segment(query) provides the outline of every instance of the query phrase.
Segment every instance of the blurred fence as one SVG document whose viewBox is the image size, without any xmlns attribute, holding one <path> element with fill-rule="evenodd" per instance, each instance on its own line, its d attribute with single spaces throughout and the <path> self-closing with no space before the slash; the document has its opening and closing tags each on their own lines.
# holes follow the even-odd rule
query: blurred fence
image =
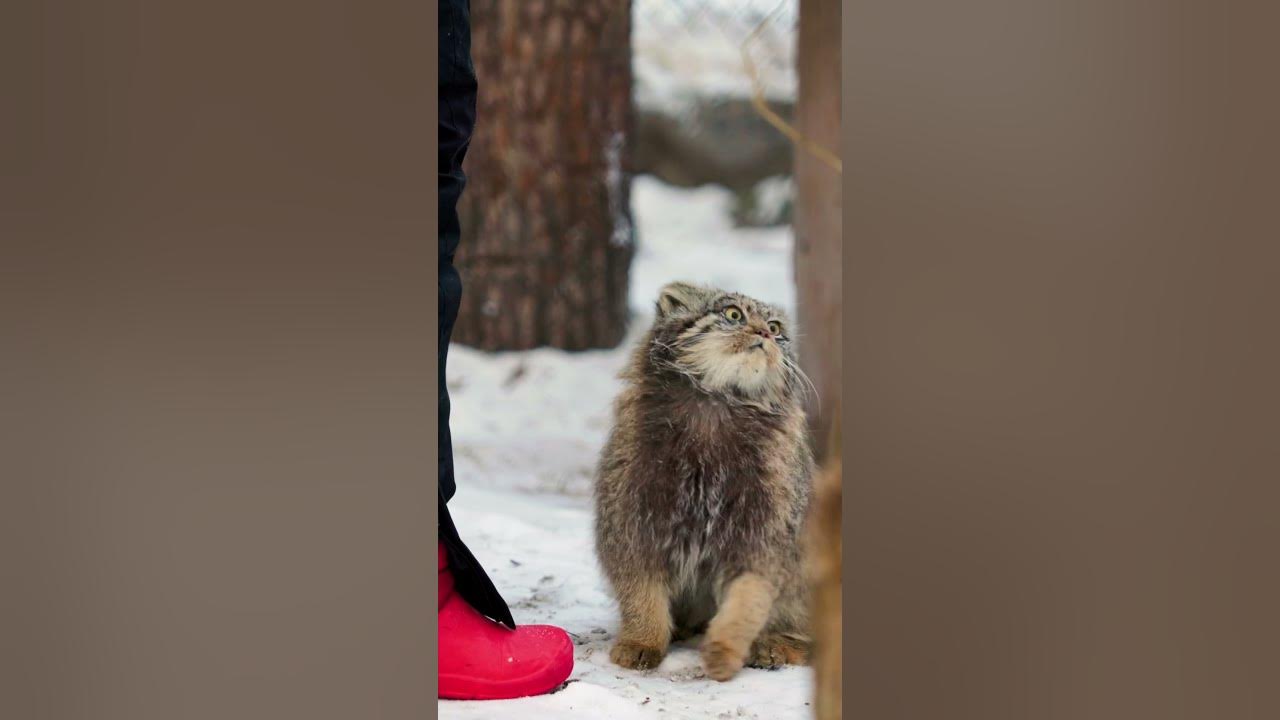
<svg viewBox="0 0 1280 720">
<path fill-rule="evenodd" d="M 798 14 L 798 0 L 633 0 L 633 39 L 638 99 L 641 104 L 678 102 L 687 94 L 749 97 L 753 90 L 752 72 L 744 58 L 748 56 L 766 96 L 772 100 L 793 101 L 795 96 L 795 37 Z"/>
<path fill-rule="evenodd" d="M 637 120 L 633 158 L 635 172 L 651 174 L 668 183 L 688 187 L 714 183 L 730 189 L 738 197 L 737 220 L 749 224 L 771 224 L 789 221 L 789 204 L 775 204 L 779 211 L 761 214 L 760 183 L 791 176 L 794 146 L 787 134 L 796 95 L 796 37 L 799 0 L 634 0 L 632 13 L 634 89 Z"/>
</svg>

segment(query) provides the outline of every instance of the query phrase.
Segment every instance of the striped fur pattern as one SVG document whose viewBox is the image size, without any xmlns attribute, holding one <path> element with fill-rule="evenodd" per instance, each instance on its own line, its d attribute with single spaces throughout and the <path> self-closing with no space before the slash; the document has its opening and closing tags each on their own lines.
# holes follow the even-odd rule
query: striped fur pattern
<svg viewBox="0 0 1280 720">
<path fill-rule="evenodd" d="M 642 669 L 658 665 L 672 640 L 706 633 L 701 648 L 707 675 L 726 681 L 745 665 L 768 667 L 805 662 L 809 651 L 808 597 L 803 558 L 803 529 L 811 492 L 813 463 L 802 401 L 808 383 L 797 366 L 791 321 L 777 308 L 742 295 L 684 283 L 674 283 L 661 290 L 655 323 L 637 348 L 623 376 L 627 386 L 615 402 L 614 425 L 599 462 L 595 489 L 597 554 L 621 611 L 621 629 L 610 656 L 619 666 Z"/>
</svg>

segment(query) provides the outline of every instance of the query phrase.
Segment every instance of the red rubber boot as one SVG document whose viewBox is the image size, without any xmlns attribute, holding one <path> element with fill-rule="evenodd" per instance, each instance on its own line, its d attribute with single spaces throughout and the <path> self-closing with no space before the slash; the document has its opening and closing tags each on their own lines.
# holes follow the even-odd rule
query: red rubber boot
<svg viewBox="0 0 1280 720">
<path fill-rule="evenodd" d="M 448 568 L 445 549 L 439 545 L 439 602 L 438 621 L 439 697 L 445 699 L 485 700 L 514 698 L 544 694 L 564 683 L 573 669 L 573 645 L 567 633 L 560 628 L 542 625 L 524 625 L 511 630 L 483 616 L 454 591 L 454 580 Z"/>
</svg>

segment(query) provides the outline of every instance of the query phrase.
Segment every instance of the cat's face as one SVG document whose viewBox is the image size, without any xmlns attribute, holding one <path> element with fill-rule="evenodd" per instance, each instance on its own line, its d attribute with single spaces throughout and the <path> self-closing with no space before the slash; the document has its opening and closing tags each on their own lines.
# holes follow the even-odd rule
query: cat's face
<svg viewBox="0 0 1280 720">
<path fill-rule="evenodd" d="M 792 340 L 793 329 L 789 320 L 780 309 L 740 294 L 683 283 L 673 283 L 663 288 L 658 299 L 654 338 L 656 357 L 695 380 L 700 386 L 711 392 L 730 393 L 756 400 L 776 402 L 786 397 L 799 376 Z"/>
</svg>

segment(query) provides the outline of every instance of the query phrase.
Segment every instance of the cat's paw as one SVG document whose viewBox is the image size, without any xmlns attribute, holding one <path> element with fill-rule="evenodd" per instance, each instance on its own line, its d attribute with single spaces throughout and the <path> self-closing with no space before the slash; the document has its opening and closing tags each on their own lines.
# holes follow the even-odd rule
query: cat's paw
<svg viewBox="0 0 1280 720">
<path fill-rule="evenodd" d="M 665 649 L 657 647 L 647 646 L 629 641 L 617 641 L 610 650 L 610 659 L 616 664 L 627 669 L 645 670 L 655 668 L 661 663 L 665 655 Z"/>
<path fill-rule="evenodd" d="M 748 664 L 753 668 L 776 669 L 785 665 L 803 665 L 808 663 L 808 648 L 802 643 L 797 642 L 781 635 L 767 635 L 761 637 L 753 644 Z"/>
<path fill-rule="evenodd" d="M 739 672 L 744 665 L 744 659 L 742 653 L 725 642 L 718 640 L 709 640 L 702 645 L 701 654 L 705 671 L 708 677 L 721 682 L 729 680 Z"/>
</svg>

